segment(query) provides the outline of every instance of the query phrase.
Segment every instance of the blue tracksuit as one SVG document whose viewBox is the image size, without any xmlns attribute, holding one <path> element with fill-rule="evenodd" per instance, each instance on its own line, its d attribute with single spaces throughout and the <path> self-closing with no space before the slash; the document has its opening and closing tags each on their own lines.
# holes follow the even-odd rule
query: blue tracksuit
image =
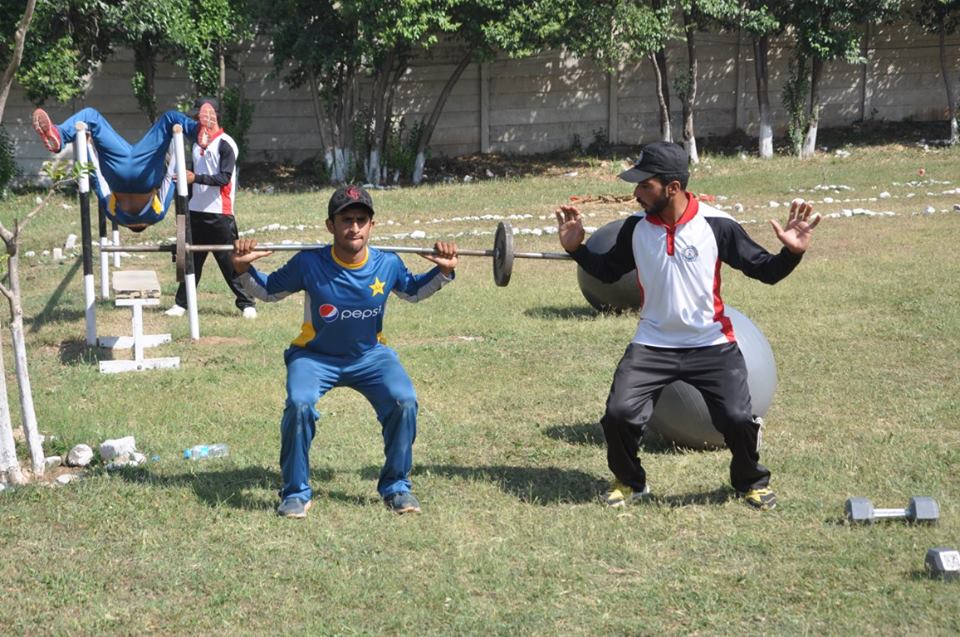
<svg viewBox="0 0 960 637">
<path fill-rule="evenodd" d="M 98 196 L 106 206 L 108 218 L 124 226 L 143 223 L 150 224 L 155 223 L 164 217 L 175 190 L 172 186 L 173 161 L 168 169 L 165 158 L 173 133 L 173 124 L 181 124 L 187 137 L 195 138 L 200 124 L 183 113 L 169 110 L 159 118 L 136 144 L 132 145 L 115 131 L 104 116 L 93 108 L 84 108 L 57 126 L 63 145 L 73 142 L 76 136 L 75 124 L 82 121 L 86 124 L 92 138 L 96 155 L 91 159 L 95 162 L 94 185 Z M 112 193 L 145 193 L 157 188 L 157 195 L 141 211 L 124 211 L 118 207 Z"/>
<path fill-rule="evenodd" d="M 392 292 L 401 298 L 414 302 L 427 298 L 451 280 L 435 268 L 425 274 L 412 275 L 397 255 L 370 248 L 366 259 L 361 264 L 349 265 L 337 259 L 329 245 L 313 250 L 300 252 L 278 270 L 267 276 L 252 267 L 240 277 L 240 282 L 251 296 L 266 301 L 276 301 L 301 290 L 305 293 L 304 318 L 300 334 L 285 352 L 287 371 L 287 400 L 281 423 L 282 500 L 292 496 L 309 501 L 313 494 L 309 484 L 309 450 L 319 415 L 314 404 L 333 387 L 348 386 L 362 393 L 372 405 L 382 426 L 385 460 L 377 488 L 382 498 L 411 489 L 412 447 L 416 434 L 417 401 L 413 385 L 394 351 L 383 344 L 381 335 L 387 297 Z"/>
</svg>

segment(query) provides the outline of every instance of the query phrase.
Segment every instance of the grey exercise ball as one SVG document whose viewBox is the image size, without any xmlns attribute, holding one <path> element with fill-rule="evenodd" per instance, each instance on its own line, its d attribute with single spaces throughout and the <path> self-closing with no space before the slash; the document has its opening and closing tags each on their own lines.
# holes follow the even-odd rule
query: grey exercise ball
<svg viewBox="0 0 960 637">
<path fill-rule="evenodd" d="M 578 284 L 583 295 L 590 305 L 600 311 L 621 311 L 630 309 L 635 310 L 640 308 L 640 298 L 638 282 L 635 269 L 624 275 L 616 282 L 607 284 L 602 282 L 584 271 L 582 267 L 578 266 L 577 273 Z M 588 238 L 586 242 L 587 248 L 596 253 L 605 253 L 614 246 L 617 235 L 625 220 L 617 220 L 601 227 Z"/>
<path fill-rule="evenodd" d="M 713 425 L 705 403 L 699 392 L 687 383 L 677 381 L 664 388 L 658 400 L 649 425 L 651 430 L 678 445 L 695 449 L 721 448 L 725 446 L 723 437 Z M 761 331 L 744 315 L 730 306 L 725 306 L 725 313 L 731 320 L 736 338 L 745 360 L 748 373 L 747 379 L 754 414 L 761 417 L 766 414 L 773 400 L 777 381 L 776 363 L 769 343 Z"/>
<path fill-rule="evenodd" d="M 685 382 L 677 381 L 664 388 L 656 404 L 649 428 L 674 444 L 696 449 L 720 448 L 725 446 L 722 435 L 713 425 L 705 403 L 699 392 Z M 748 371 L 748 382 L 754 415 L 764 416 L 771 405 L 775 393 L 777 380 L 776 365 L 771 347 L 762 332 L 745 315 L 727 305 L 725 311 L 731 322 Z M 578 281 L 582 294 L 593 307 L 601 311 L 618 311 L 639 309 L 641 299 L 635 270 L 628 273 L 615 283 L 607 284 L 601 282 L 578 267 Z M 595 252 L 605 252 L 613 247 L 623 220 L 617 220 L 598 229 L 587 241 L 587 247 Z"/>
</svg>

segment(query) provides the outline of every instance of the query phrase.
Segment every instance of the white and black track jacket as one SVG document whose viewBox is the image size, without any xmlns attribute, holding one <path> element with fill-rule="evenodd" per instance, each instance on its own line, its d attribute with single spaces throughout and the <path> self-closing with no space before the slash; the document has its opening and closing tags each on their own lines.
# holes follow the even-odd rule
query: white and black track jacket
<svg viewBox="0 0 960 637">
<path fill-rule="evenodd" d="M 195 179 L 189 205 L 190 212 L 203 212 L 215 214 L 233 215 L 237 184 L 237 169 L 238 149 L 235 141 L 223 131 L 213 138 L 207 147 L 203 148 L 198 144 L 193 144 L 192 155 Z"/>
<path fill-rule="evenodd" d="M 771 254 L 752 240 L 735 219 L 726 213 L 701 203 L 688 192 L 688 205 L 682 217 L 671 227 L 658 217 L 639 212 L 626 219 L 612 248 L 605 254 L 592 253 L 584 244 L 570 255 L 588 273 L 604 282 L 613 282 L 636 268 L 641 296 L 640 322 L 632 342 L 658 347 L 684 348 L 716 345 L 736 341 L 730 319 L 726 315 L 721 293 L 721 263 L 725 263 L 754 279 L 773 284 L 786 277 L 799 264 L 802 255 L 795 255 L 784 248 L 777 254 Z"/>
</svg>

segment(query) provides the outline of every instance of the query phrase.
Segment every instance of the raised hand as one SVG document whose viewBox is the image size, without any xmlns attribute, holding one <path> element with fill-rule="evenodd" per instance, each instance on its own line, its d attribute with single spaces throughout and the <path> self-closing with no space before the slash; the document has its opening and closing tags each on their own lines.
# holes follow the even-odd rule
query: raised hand
<svg viewBox="0 0 960 637">
<path fill-rule="evenodd" d="M 438 265 L 443 273 L 448 276 L 453 272 L 458 262 L 456 243 L 440 242 L 436 242 L 434 246 L 435 254 L 421 254 L 422 257 Z"/>
<path fill-rule="evenodd" d="M 791 204 L 787 224 L 783 227 L 775 220 L 769 220 L 778 238 L 789 251 L 795 254 L 803 254 L 809 246 L 812 236 L 812 232 L 822 218 L 819 213 L 811 215 L 813 208 L 811 204 L 801 199 L 795 199 Z"/>
<path fill-rule="evenodd" d="M 585 237 L 585 233 L 582 222 L 582 217 L 579 211 L 576 207 L 568 205 L 561 205 L 559 209 L 555 212 L 558 225 L 558 234 L 561 245 L 565 250 L 571 252 L 577 249 L 582 243 Z"/>
<path fill-rule="evenodd" d="M 237 274 L 241 274 L 247 271 L 251 263 L 256 260 L 271 255 L 273 251 L 260 250 L 256 250 L 257 241 L 253 239 L 239 239 L 234 242 L 234 250 L 231 254 L 231 259 L 234 270 Z"/>
</svg>

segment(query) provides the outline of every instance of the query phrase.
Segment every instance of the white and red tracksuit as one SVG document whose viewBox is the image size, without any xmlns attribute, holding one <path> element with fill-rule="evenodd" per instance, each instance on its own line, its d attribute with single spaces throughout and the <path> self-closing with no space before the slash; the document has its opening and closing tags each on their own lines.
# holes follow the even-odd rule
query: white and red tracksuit
<svg viewBox="0 0 960 637">
<path fill-rule="evenodd" d="M 642 491 L 647 479 L 638 457 L 639 441 L 662 388 L 676 380 L 684 380 L 702 393 L 715 426 L 720 430 L 733 455 L 730 470 L 732 486 L 742 492 L 768 485 L 770 472 L 759 463 L 759 426 L 752 413 L 744 363 L 721 296 L 721 266 L 722 262 L 770 285 L 786 277 L 802 259 L 785 248 L 773 255 L 754 242 L 732 216 L 704 204 L 688 193 L 687 209 L 675 225 L 667 225 L 661 218 L 640 212 L 626 219 L 611 250 L 603 254 L 592 253 L 583 244 L 570 256 L 591 275 L 605 282 L 613 282 L 636 268 L 642 299 L 638 329 L 618 366 L 602 421 L 608 448 L 608 465 L 622 483 Z"/>
<path fill-rule="evenodd" d="M 195 177 L 189 202 L 191 243 L 200 244 L 231 244 L 239 237 L 235 219 L 235 201 L 236 197 L 238 148 L 235 141 L 222 130 L 211 139 L 206 148 L 194 143 L 192 151 L 193 169 Z M 213 254 L 225 281 L 235 296 L 235 306 L 241 310 L 254 305 L 254 301 L 236 280 L 229 252 L 215 252 Z M 196 283 L 199 285 L 207 252 L 194 252 L 193 257 Z M 176 304 L 186 308 L 186 287 L 181 283 L 176 294 Z"/>
</svg>

